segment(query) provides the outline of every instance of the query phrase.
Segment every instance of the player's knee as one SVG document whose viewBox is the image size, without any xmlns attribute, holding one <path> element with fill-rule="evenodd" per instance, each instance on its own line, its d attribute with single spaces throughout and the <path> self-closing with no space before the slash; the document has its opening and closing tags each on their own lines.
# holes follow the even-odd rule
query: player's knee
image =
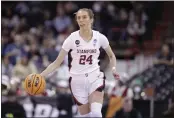
<svg viewBox="0 0 174 118">
<path fill-rule="evenodd" d="M 91 104 L 91 117 L 102 117 L 101 108 L 102 110 L 102 104 L 100 103 L 95 102 Z"/>
</svg>

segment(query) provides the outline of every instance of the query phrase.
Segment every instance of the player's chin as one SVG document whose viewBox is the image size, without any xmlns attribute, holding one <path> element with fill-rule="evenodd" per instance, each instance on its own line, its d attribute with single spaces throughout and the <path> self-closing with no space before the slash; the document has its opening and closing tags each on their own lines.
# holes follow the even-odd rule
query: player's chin
<svg viewBox="0 0 174 118">
<path fill-rule="evenodd" d="M 80 29 L 84 29 L 86 28 L 82 25 L 80 25 L 79 27 Z"/>
</svg>

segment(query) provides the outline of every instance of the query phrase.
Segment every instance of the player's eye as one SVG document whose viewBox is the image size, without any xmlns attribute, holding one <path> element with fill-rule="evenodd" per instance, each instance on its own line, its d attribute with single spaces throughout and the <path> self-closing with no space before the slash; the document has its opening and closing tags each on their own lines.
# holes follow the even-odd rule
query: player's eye
<svg viewBox="0 0 174 118">
<path fill-rule="evenodd" d="M 77 17 L 78 20 L 80 20 L 80 17 Z"/>
<path fill-rule="evenodd" d="M 88 16 L 83 16 L 83 19 L 86 19 L 87 17 Z"/>
</svg>

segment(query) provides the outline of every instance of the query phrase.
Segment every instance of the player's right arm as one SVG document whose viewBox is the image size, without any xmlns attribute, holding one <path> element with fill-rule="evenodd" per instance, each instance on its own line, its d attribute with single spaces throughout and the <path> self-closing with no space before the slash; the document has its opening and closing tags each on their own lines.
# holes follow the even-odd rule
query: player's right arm
<svg viewBox="0 0 174 118">
<path fill-rule="evenodd" d="M 72 45 L 71 34 L 64 42 L 62 46 L 62 47 L 61 51 L 60 51 L 58 56 L 55 61 L 50 64 L 41 74 L 41 75 L 45 77 L 49 74 L 53 72 L 58 68 L 59 68 L 60 65 L 63 61 L 65 57 L 71 48 Z"/>
<path fill-rule="evenodd" d="M 63 49 L 62 48 L 58 56 L 55 61 L 50 64 L 41 74 L 41 75 L 45 77 L 49 74 L 53 72 L 58 68 L 59 68 L 60 64 L 62 63 L 64 59 L 67 54 L 67 52 Z"/>
</svg>

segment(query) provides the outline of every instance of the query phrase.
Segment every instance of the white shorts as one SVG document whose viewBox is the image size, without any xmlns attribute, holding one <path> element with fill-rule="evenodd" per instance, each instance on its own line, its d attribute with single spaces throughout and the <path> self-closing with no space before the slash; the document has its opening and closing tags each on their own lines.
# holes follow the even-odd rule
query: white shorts
<svg viewBox="0 0 174 118">
<path fill-rule="evenodd" d="M 75 101 L 77 105 L 81 105 L 89 103 L 88 102 L 88 98 L 91 93 L 97 90 L 100 91 L 104 90 L 105 84 L 105 77 L 103 72 L 100 72 L 98 69 L 90 73 L 83 74 L 77 75 L 72 75 L 71 73 L 71 76 L 69 80 L 69 83 L 70 87 L 74 100 Z"/>
</svg>

